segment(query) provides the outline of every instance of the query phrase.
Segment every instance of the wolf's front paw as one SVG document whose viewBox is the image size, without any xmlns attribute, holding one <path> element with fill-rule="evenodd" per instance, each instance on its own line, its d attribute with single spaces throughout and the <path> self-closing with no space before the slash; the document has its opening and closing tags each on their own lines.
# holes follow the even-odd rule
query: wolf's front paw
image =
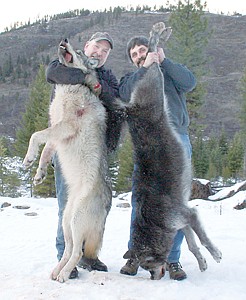
<svg viewBox="0 0 246 300">
<path fill-rule="evenodd" d="M 42 183 L 46 176 L 46 170 L 42 169 L 43 168 L 38 168 L 35 176 L 33 181 L 34 185 L 37 185 Z"/>
<path fill-rule="evenodd" d="M 26 155 L 25 159 L 24 157 L 23 163 L 22 163 L 25 169 L 30 168 L 32 165 L 34 161 L 34 157 L 33 157 Z"/>
<path fill-rule="evenodd" d="M 208 266 L 206 260 L 202 255 L 198 260 L 199 268 L 201 272 L 204 272 L 207 268 Z"/>
<path fill-rule="evenodd" d="M 213 253 L 212 255 L 214 259 L 217 263 L 221 263 L 220 262 L 222 258 L 222 252 L 218 249 L 216 247 L 216 249 Z"/>
</svg>

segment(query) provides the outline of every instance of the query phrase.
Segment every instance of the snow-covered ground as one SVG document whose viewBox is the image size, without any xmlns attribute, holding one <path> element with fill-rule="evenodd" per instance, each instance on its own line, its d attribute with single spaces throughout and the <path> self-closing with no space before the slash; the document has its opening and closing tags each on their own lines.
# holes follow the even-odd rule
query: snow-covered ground
<svg viewBox="0 0 246 300">
<path fill-rule="evenodd" d="M 196 259 L 189 251 L 185 241 L 183 241 L 181 263 L 188 276 L 186 280 L 179 282 L 170 280 L 167 272 L 164 278 L 158 281 L 150 281 L 150 274 L 141 268 L 135 277 L 125 276 L 119 273 L 120 268 L 124 265 L 125 261 L 122 257 L 127 249 L 131 208 L 116 207 L 118 203 L 130 202 L 130 194 L 124 194 L 124 199 L 114 198 L 112 207 L 107 220 L 103 246 L 99 258 L 108 265 L 109 273 L 95 271 L 91 272 L 79 268 L 79 278 L 62 284 L 49 279 L 50 272 L 56 264 L 56 256 L 55 241 L 57 222 L 57 201 L 53 198 L 44 199 L 28 198 L 8 198 L 0 197 L 0 207 L 5 201 L 12 205 L 0 210 L 0 300 L 44 300 L 57 299 L 70 300 L 143 300 L 147 299 L 154 300 L 164 299 L 169 300 L 246 300 L 245 282 L 246 278 L 245 258 L 246 248 L 246 210 L 236 210 L 232 208 L 246 199 L 246 192 L 242 191 L 230 198 L 220 201 L 208 201 L 197 199 L 190 202 L 192 206 L 196 205 L 200 213 L 201 218 L 208 234 L 215 244 L 219 247 L 223 254 L 222 262 L 217 264 L 206 249 L 202 246 L 200 247 L 208 263 L 208 268 L 204 273 L 200 272 Z M 28 205 L 30 209 L 18 209 L 13 206 Z M 25 214 L 33 212 L 37 215 L 31 216 Z"/>
</svg>

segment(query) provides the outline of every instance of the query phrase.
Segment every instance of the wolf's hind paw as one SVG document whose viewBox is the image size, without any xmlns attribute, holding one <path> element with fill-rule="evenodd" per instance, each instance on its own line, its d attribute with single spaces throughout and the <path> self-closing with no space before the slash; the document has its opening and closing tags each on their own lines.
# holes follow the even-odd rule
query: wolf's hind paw
<svg viewBox="0 0 246 300">
<path fill-rule="evenodd" d="M 165 24 L 163 22 L 159 22 L 159 23 L 154 24 L 152 30 L 153 31 L 156 33 L 158 33 L 160 36 L 161 34 L 165 29 Z"/>
</svg>

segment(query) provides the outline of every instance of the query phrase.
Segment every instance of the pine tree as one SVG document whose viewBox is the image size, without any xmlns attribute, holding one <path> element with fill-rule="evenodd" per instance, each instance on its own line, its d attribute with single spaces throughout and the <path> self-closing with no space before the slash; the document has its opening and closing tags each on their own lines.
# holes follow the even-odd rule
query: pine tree
<svg viewBox="0 0 246 300">
<path fill-rule="evenodd" d="M 169 57 L 174 60 L 185 65 L 192 70 L 196 77 L 197 81 L 197 86 L 193 91 L 187 94 L 187 100 L 188 108 L 191 120 L 191 132 L 194 133 L 197 126 L 194 121 L 202 117 L 199 110 L 204 101 L 204 97 L 206 92 L 206 88 L 204 84 L 201 80 L 201 77 L 204 76 L 207 69 L 204 67 L 207 62 L 205 52 L 211 32 L 208 31 L 208 23 L 207 19 L 204 15 L 204 11 L 206 7 L 206 1 L 204 5 L 202 5 L 200 0 L 196 1 L 185 0 L 177 2 L 178 4 L 171 13 L 169 20 L 169 24 L 172 28 L 172 35 L 167 44 L 167 52 Z"/>
<path fill-rule="evenodd" d="M 132 186 L 132 181 L 131 181 L 133 169 L 133 161 L 132 154 L 133 156 L 132 143 L 131 138 L 129 133 L 127 133 L 125 137 L 124 142 L 121 146 L 118 152 L 118 160 L 119 166 L 117 182 L 116 181 L 115 189 L 117 193 L 126 192 L 130 191 Z"/>
<path fill-rule="evenodd" d="M 207 142 L 207 149 L 209 157 L 209 167 L 208 174 L 207 178 L 211 180 L 215 179 L 218 177 L 222 176 L 222 171 L 226 168 L 227 164 L 227 159 L 228 145 L 228 141 L 224 129 L 219 137 L 211 137 Z"/>
<path fill-rule="evenodd" d="M 203 138 L 202 133 L 203 132 L 200 132 L 194 141 L 193 145 L 192 156 L 192 161 L 194 172 L 194 176 L 197 177 L 202 178 L 206 178 L 207 173 L 209 169 L 209 158 L 208 149 L 206 143 Z"/>
<path fill-rule="evenodd" d="M 4 164 L 4 158 L 6 154 L 6 148 L 3 146 L 2 139 L 0 139 L 0 195 L 4 195 L 4 174 L 6 173 L 7 169 Z"/>
<path fill-rule="evenodd" d="M 3 77 L 8 77 L 12 74 L 13 70 L 13 66 L 11 54 L 10 53 L 8 59 L 5 60 L 3 66 L 3 71 L 2 69 L 3 75 Z"/>
<path fill-rule="evenodd" d="M 244 149 L 242 136 L 240 133 L 236 133 L 232 142 L 229 148 L 227 156 L 228 167 L 230 171 L 232 177 L 236 179 L 237 179 L 242 175 L 243 167 Z"/>
<path fill-rule="evenodd" d="M 46 82 L 45 73 L 45 69 L 43 65 L 40 65 L 39 70 L 35 79 L 31 86 L 30 93 L 29 101 L 26 106 L 26 110 L 22 117 L 21 124 L 21 128 L 16 132 L 17 139 L 15 144 L 16 154 L 24 159 L 28 146 L 29 140 L 32 134 L 37 131 L 44 129 L 48 127 L 48 111 L 50 100 L 50 85 Z M 47 177 L 45 181 L 40 185 L 34 187 L 34 195 L 46 196 L 50 197 L 55 195 L 53 168 L 49 167 Z M 31 185 L 32 179 L 36 171 L 38 163 L 39 157 L 38 157 L 32 168 L 28 172 L 27 183 Z M 42 149 L 41 147 L 40 153 Z"/>
<path fill-rule="evenodd" d="M 244 141 L 243 145 L 244 149 L 244 165 L 243 169 L 244 177 L 246 176 L 246 69 L 245 67 L 243 75 L 240 82 L 241 98 L 241 109 L 239 117 L 240 119 L 241 128 L 241 132 L 243 136 L 243 141 Z"/>
<path fill-rule="evenodd" d="M 15 168 L 11 167 L 11 158 L 7 156 L 7 148 L 5 148 L 3 138 L 0 138 L 0 196 L 17 197 L 21 195 L 18 191 L 21 181 L 19 177 L 18 178 L 18 173 Z"/>
<path fill-rule="evenodd" d="M 213 180 L 217 178 L 221 173 L 222 169 L 222 157 L 220 151 L 218 140 L 217 138 L 213 137 L 212 137 L 207 141 L 206 141 L 209 160 L 209 167 L 208 171 L 207 176 L 208 179 Z"/>
<path fill-rule="evenodd" d="M 29 140 L 32 134 L 36 131 L 44 129 L 48 126 L 48 110 L 50 98 L 50 88 L 49 84 L 47 84 L 45 76 L 45 70 L 43 65 L 40 65 L 39 70 L 35 79 L 31 86 L 30 91 L 29 101 L 27 102 L 25 111 L 22 117 L 20 129 L 17 131 L 16 135 L 17 139 L 15 144 L 16 154 L 24 159 L 28 146 Z"/>
</svg>

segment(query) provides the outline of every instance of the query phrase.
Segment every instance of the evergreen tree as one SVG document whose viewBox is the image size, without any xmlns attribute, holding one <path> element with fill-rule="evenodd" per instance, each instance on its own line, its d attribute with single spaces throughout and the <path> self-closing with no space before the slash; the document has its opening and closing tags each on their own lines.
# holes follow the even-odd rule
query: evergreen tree
<svg viewBox="0 0 246 300">
<path fill-rule="evenodd" d="M 48 111 L 50 100 L 50 85 L 46 82 L 45 73 L 45 68 L 41 64 L 39 70 L 35 79 L 31 86 L 30 93 L 29 101 L 26 106 L 26 110 L 22 117 L 21 124 L 21 128 L 16 132 L 17 139 L 15 144 L 16 154 L 24 159 L 28 146 L 29 140 L 32 134 L 37 131 L 44 129 L 48 127 Z M 54 180 L 53 169 L 49 166 L 47 177 L 45 181 L 40 185 L 34 187 L 34 194 L 42 196 L 55 196 Z M 33 176 L 34 176 L 37 168 L 39 157 L 38 157 L 32 168 L 28 172 L 27 183 L 31 184 Z"/>
<path fill-rule="evenodd" d="M 13 70 L 13 66 L 11 54 L 10 53 L 8 59 L 5 60 L 3 65 L 2 74 L 3 72 L 3 77 L 8 77 L 12 74 Z"/>
<path fill-rule="evenodd" d="M 50 96 L 50 85 L 46 82 L 44 65 L 40 65 L 38 73 L 34 81 L 31 86 L 30 91 L 29 101 L 27 102 L 25 111 L 22 116 L 20 129 L 17 131 L 16 135 L 17 139 L 15 144 L 16 154 L 24 159 L 26 153 L 30 137 L 36 131 L 44 129 L 48 126 L 48 111 Z"/>
<path fill-rule="evenodd" d="M 206 178 L 207 172 L 208 174 L 209 164 L 209 158 L 208 149 L 206 143 L 203 138 L 202 133 L 201 131 L 195 139 L 193 144 L 192 157 L 192 162 L 193 166 L 194 176 L 200 178 Z"/>
<path fill-rule="evenodd" d="M 178 1 L 178 4 L 172 12 L 169 19 L 169 24 L 172 28 L 172 35 L 167 45 L 168 49 L 167 50 L 169 57 L 176 61 L 185 65 L 194 72 L 197 80 L 197 86 L 192 92 L 187 94 L 187 100 L 188 108 L 191 120 L 191 132 L 194 133 L 196 125 L 195 120 L 202 117 L 200 114 L 199 109 L 203 103 L 206 90 L 205 84 L 201 82 L 201 77 L 205 75 L 206 70 L 205 66 L 207 62 L 205 52 L 211 32 L 208 31 L 208 23 L 207 19 L 204 15 L 204 11 L 206 7 L 206 1 L 204 5 L 202 5 L 200 0 L 192 1 L 188 0 Z"/>
<path fill-rule="evenodd" d="M 221 174 L 222 166 L 222 160 L 218 142 L 218 139 L 214 137 L 212 137 L 206 142 L 207 146 L 207 150 L 209 154 L 209 167 L 208 171 L 207 176 L 208 179 L 212 180 L 216 179 L 219 174 Z"/>
<path fill-rule="evenodd" d="M 226 155 L 228 152 L 229 144 L 228 146 L 228 141 L 225 130 L 223 129 L 221 134 L 219 138 L 219 146 L 220 152 L 222 155 Z"/>
<path fill-rule="evenodd" d="M 13 155 L 12 150 L 11 152 L 12 144 L 12 139 L 7 138 L 3 136 L 1 137 L 0 138 L 0 144 L 3 149 L 4 147 L 4 155 L 9 156 L 7 157 L 12 157 Z M 2 153 L 3 155 L 3 152 Z"/>
<path fill-rule="evenodd" d="M 124 142 L 121 146 L 118 152 L 118 161 L 119 165 L 118 176 L 116 184 L 115 189 L 117 193 L 128 192 L 131 190 L 132 184 L 131 177 L 132 179 L 133 165 L 133 161 L 132 154 L 133 156 L 131 136 L 127 132 Z"/>
<path fill-rule="evenodd" d="M 243 167 L 244 150 L 243 143 L 242 135 L 240 133 L 236 133 L 232 142 L 229 148 L 227 156 L 228 167 L 230 171 L 231 177 L 237 179 L 242 175 Z"/>
<path fill-rule="evenodd" d="M 208 179 L 212 180 L 217 178 L 221 176 L 223 171 L 226 167 L 227 166 L 227 162 L 228 142 L 224 129 L 219 137 L 212 137 L 207 141 L 207 145 L 209 157 L 209 162 Z"/>
<path fill-rule="evenodd" d="M 7 168 L 5 166 L 4 162 L 4 158 L 6 154 L 6 149 L 3 144 L 2 139 L 0 139 L 0 195 L 4 195 L 4 189 L 5 179 L 4 181 L 5 174 L 7 170 Z"/>
<path fill-rule="evenodd" d="M 211 161 L 209 161 L 209 165 L 207 173 L 207 178 L 212 181 L 216 180 L 217 176 L 217 172 L 215 164 Z"/>
<path fill-rule="evenodd" d="M 243 169 L 244 177 L 246 176 L 246 69 L 245 67 L 243 75 L 240 82 L 241 98 L 241 109 L 239 117 L 240 119 L 241 128 L 241 132 L 243 136 L 244 157 L 244 165 Z"/>
<path fill-rule="evenodd" d="M 7 157 L 7 147 L 6 149 L 4 145 L 4 141 L 1 137 L 0 140 L 0 194 L 1 196 L 14 197 L 19 197 L 20 193 L 18 191 L 21 182 L 19 177 L 18 176 L 18 172 L 16 172 L 16 168 L 12 167 L 11 166 L 11 158 Z"/>
</svg>

